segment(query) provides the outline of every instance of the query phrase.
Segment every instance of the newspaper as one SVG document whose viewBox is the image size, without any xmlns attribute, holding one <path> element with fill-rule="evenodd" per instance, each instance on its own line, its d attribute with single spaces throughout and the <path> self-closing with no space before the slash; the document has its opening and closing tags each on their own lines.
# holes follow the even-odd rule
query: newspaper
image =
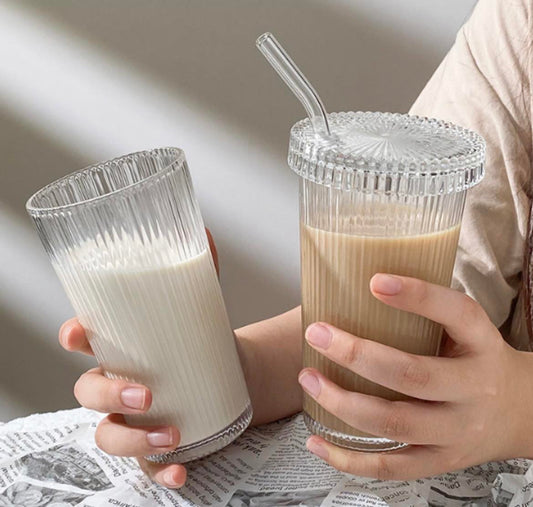
<svg viewBox="0 0 533 507">
<path fill-rule="evenodd" d="M 353 476 L 339 472 L 312 455 L 304 447 L 308 434 L 301 415 L 257 428 L 250 429 L 232 444 L 217 453 L 188 465 L 188 481 L 181 490 L 170 490 L 157 485 L 143 475 L 134 459 L 109 456 L 94 446 L 94 432 L 102 414 L 81 408 L 48 414 L 37 414 L 0 425 L 0 506 L 34 507 L 101 506 L 135 507 L 152 506 L 289 506 L 293 505 L 334 507 L 347 506 L 520 506 L 533 505 L 533 460 L 519 459 L 482 465 L 428 479 L 387 482 Z"/>
</svg>

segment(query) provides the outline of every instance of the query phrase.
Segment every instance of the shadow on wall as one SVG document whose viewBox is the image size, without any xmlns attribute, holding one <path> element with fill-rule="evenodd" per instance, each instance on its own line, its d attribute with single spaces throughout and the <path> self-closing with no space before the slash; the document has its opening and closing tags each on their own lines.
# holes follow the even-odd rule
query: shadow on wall
<svg viewBox="0 0 533 507">
<path fill-rule="evenodd" d="M 0 151 L 2 155 L 2 184 L 0 188 L 0 202 L 7 204 L 12 211 L 27 221 L 28 227 L 32 226 L 31 221 L 25 210 L 25 204 L 30 195 L 43 186 L 75 169 L 85 166 L 89 161 L 81 155 L 73 151 L 67 151 L 63 147 L 53 143 L 47 135 L 34 127 L 24 123 L 3 108 L 0 101 Z"/>
<path fill-rule="evenodd" d="M 356 8 L 331 7 L 328 2 L 305 0 L 278 2 L 227 0 L 216 2 L 209 0 L 159 2 L 155 10 L 153 3 L 135 0 L 113 2 L 74 0 L 68 3 L 62 0 L 32 1 L 23 2 L 54 23 L 61 23 L 75 34 L 88 39 L 91 43 L 166 85 L 177 93 L 207 106 L 224 121 L 236 123 L 252 137 L 285 156 L 288 127 L 303 115 L 302 109 L 257 51 L 254 44 L 256 36 L 271 29 L 288 49 L 319 91 L 331 111 L 353 109 L 407 111 L 442 56 L 417 39 L 395 31 L 394 26 L 379 27 L 358 14 Z M 151 90 L 146 90 L 147 101 Z"/>
<path fill-rule="evenodd" d="M 78 406 L 71 392 L 74 383 L 82 372 L 92 363 L 62 351 L 57 341 L 57 334 L 49 335 L 50 326 L 42 324 L 42 333 L 34 332 L 41 327 L 39 321 L 30 326 L 0 305 L 0 342 L 2 346 L 0 357 L 0 385 L 3 392 L 7 392 L 10 398 L 19 402 L 16 407 L 8 407 L 9 413 L 21 416 L 31 412 L 47 411 Z M 24 205 L 29 195 L 42 186 L 72 169 L 84 165 L 87 161 L 77 153 L 70 153 L 50 142 L 46 135 L 18 120 L 0 107 L 0 151 L 2 155 L 2 184 L 0 188 L 0 209 L 7 208 L 31 228 L 31 222 L 25 211 Z M 65 296 L 62 301 L 50 300 L 49 306 L 33 310 L 26 315 L 42 313 L 43 321 L 68 312 L 69 306 Z M 20 257 L 22 262 L 26 253 L 29 263 L 38 255 L 46 256 L 39 244 L 39 252 L 24 252 L 16 237 L 6 236 L 6 231 L 0 231 L 3 241 L 10 241 L 10 248 L 21 250 Z M 21 285 L 32 286 L 32 280 L 23 279 L 31 275 L 22 270 L 18 275 Z M 15 267 L 2 265 L 0 271 L 0 291 L 10 290 L 2 278 L 2 270 Z M 35 304 L 35 299 L 29 295 L 26 304 Z M 39 291 L 47 289 L 36 285 L 32 290 Z M 52 272 L 52 266 L 46 261 L 45 265 Z M 0 420 L 2 420 L 2 407 L 0 407 Z M 59 321 L 52 328 L 59 328 Z"/>
<path fill-rule="evenodd" d="M 80 368 L 80 362 L 72 360 L 68 353 L 62 350 L 55 337 L 55 348 L 42 341 L 51 338 L 32 334 L 9 314 L 0 309 L 0 321 L 2 325 L 2 354 L 0 354 L 0 385 L 3 391 L 8 393 L 10 399 L 20 400 L 21 404 L 17 415 L 21 416 L 33 412 L 44 412 L 56 410 L 62 408 L 70 408 L 78 406 L 73 394 L 73 386 L 80 374 L 86 368 Z M 0 421 L 2 411 L 0 406 Z"/>
</svg>

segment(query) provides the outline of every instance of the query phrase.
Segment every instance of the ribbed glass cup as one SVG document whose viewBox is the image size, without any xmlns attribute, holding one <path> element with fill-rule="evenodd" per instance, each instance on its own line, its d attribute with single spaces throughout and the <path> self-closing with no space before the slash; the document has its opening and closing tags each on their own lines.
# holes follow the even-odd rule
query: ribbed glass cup
<svg viewBox="0 0 533 507">
<path fill-rule="evenodd" d="M 33 219 L 44 247 L 87 335 L 96 357 L 107 377 L 147 385 L 151 390 L 154 401 L 146 414 L 125 416 L 131 425 L 176 425 L 181 431 L 181 444 L 175 451 L 148 457 L 156 462 L 184 462 L 196 459 L 224 447 L 245 430 L 251 420 L 252 410 L 235 343 L 183 151 L 176 148 L 163 148 L 131 154 L 77 171 L 46 186 L 28 199 L 27 210 Z"/>
<path fill-rule="evenodd" d="M 484 141 L 475 133 L 445 122 L 405 115 L 384 113 L 334 113 L 329 115 L 332 141 L 316 137 L 308 119 L 299 122 L 292 127 L 289 154 L 289 166 L 301 176 L 300 193 L 302 310 L 303 330 L 316 321 L 327 322 L 359 337 L 376 341 L 415 354 L 434 355 L 438 353 L 442 332 L 441 326 L 422 317 L 393 309 L 374 298 L 369 289 L 369 281 L 375 273 L 388 273 L 413 277 L 446 286 L 450 285 L 467 189 L 479 182 L 483 175 Z M 304 418 L 311 431 L 338 445 L 357 450 L 377 451 L 398 449 L 406 444 L 360 431 L 326 411 L 309 396 L 304 394 Z M 316 368 L 344 389 L 394 400 L 404 400 L 406 396 L 378 385 L 329 360 L 309 346 L 304 339 L 304 366 Z"/>
</svg>

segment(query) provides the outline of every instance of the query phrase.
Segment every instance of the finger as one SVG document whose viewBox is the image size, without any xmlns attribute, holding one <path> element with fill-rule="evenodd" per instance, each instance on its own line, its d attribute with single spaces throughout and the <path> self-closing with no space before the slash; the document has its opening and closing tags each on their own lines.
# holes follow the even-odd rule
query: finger
<svg viewBox="0 0 533 507">
<path fill-rule="evenodd" d="M 129 456 L 140 457 L 148 455 L 165 453 L 173 450 L 179 445 L 180 435 L 178 429 L 174 427 L 164 426 L 155 427 L 141 426 L 131 426 L 127 425 L 122 415 L 118 414 L 111 414 L 100 422 L 95 433 L 95 441 L 98 447 L 109 454 L 119 456 Z"/>
<path fill-rule="evenodd" d="M 330 413 L 357 429 L 375 436 L 412 444 L 441 444 L 454 440 L 454 425 L 450 424 L 449 407 L 444 404 L 431 404 L 418 401 L 390 401 L 378 397 L 347 391 L 335 384 L 315 370 L 311 369 L 304 369 L 300 374 L 298 379 L 305 391 Z"/>
<path fill-rule="evenodd" d="M 180 488 L 185 484 L 187 473 L 185 467 L 180 464 L 160 464 L 151 462 L 139 456 L 138 460 L 140 467 L 146 475 L 156 482 L 165 487 L 170 488 Z"/>
<path fill-rule="evenodd" d="M 474 347 L 485 348 L 487 344 L 487 339 L 494 335 L 494 327 L 486 314 L 478 303 L 466 295 L 454 290 L 413 278 L 381 274 L 377 274 L 370 280 L 370 289 L 376 298 L 390 306 L 425 317 L 444 326 L 449 335 L 458 343 Z"/>
<path fill-rule="evenodd" d="M 219 273 L 220 275 L 219 266 L 218 254 L 217 249 L 214 240 L 211 233 L 209 229 L 206 228 L 206 232 L 210 249 L 215 267 L 218 275 Z"/>
<path fill-rule="evenodd" d="M 453 401 L 460 395 L 456 387 L 464 378 L 465 372 L 461 362 L 449 358 L 414 355 L 370 340 L 359 338 L 325 323 L 314 323 L 307 328 L 305 338 L 312 347 L 331 360 L 371 381 L 398 392 L 417 398 L 432 401 Z"/>
<path fill-rule="evenodd" d="M 59 331 L 59 341 L 63 348 L 69 351 L 75 351 L 90 355 L 94 355 L 85 334 L 85 331 L 79 322 L 77 318 L 71 318 L 62 325 Z"/>
<path fill-rule="evenodd" d="M 124 380 L 114 380 L 106 378 L 101 367 L 97 367 L 87 371 L 79 378 L 74 387 L 74 393 L 76 398 L 81 405 L 87 408 L 107 413 L 136 414 L 143 413 L 150 407 L 152 400 L 151 393 L 149 389 L 143 385 L 130 383 Z"/>
<path fill-rule="evenodd" d="M 358 476 L 376 478 L 382 480 L 409 480 L 437 475 L 449 470 L 449 465 L 442 457 L 438 448 L 427 446 L 413 446 L 396 451 L 384 453 L 367 453 L 354 451 L 338 447 L 326 441 L 320 437 L 314 435 L 309 438 L 306 445 L 311 452 L 338 470 Z"/>
</svg>

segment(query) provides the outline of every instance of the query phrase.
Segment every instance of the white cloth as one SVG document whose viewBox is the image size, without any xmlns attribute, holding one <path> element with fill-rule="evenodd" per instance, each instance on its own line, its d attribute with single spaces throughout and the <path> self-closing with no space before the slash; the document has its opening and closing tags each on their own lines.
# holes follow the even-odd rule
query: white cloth
<svg viewBox="0 0 533 507">
<path fill-rule="evenodd" d="M 531 200 L 531 75 L 532 15 L 533 5 L 531 0 L 480 0 L 469 20 L 459 32 L 455 43 L 413 106 L 411 113 L 423 116 L 436 117 L 473 129 L 487 140 L 486 175 L 482 183 L 469 191 L 465 210 L 454 275 L 454 287 L 464 291 L 480 303 L 497 327 L 502 326 L 510 316 L 514 320 L 507 340 L 519 349 L 528 349 L 528 336 L 524 313 L 524 286 L 522 276 Z"/>
</svg>

